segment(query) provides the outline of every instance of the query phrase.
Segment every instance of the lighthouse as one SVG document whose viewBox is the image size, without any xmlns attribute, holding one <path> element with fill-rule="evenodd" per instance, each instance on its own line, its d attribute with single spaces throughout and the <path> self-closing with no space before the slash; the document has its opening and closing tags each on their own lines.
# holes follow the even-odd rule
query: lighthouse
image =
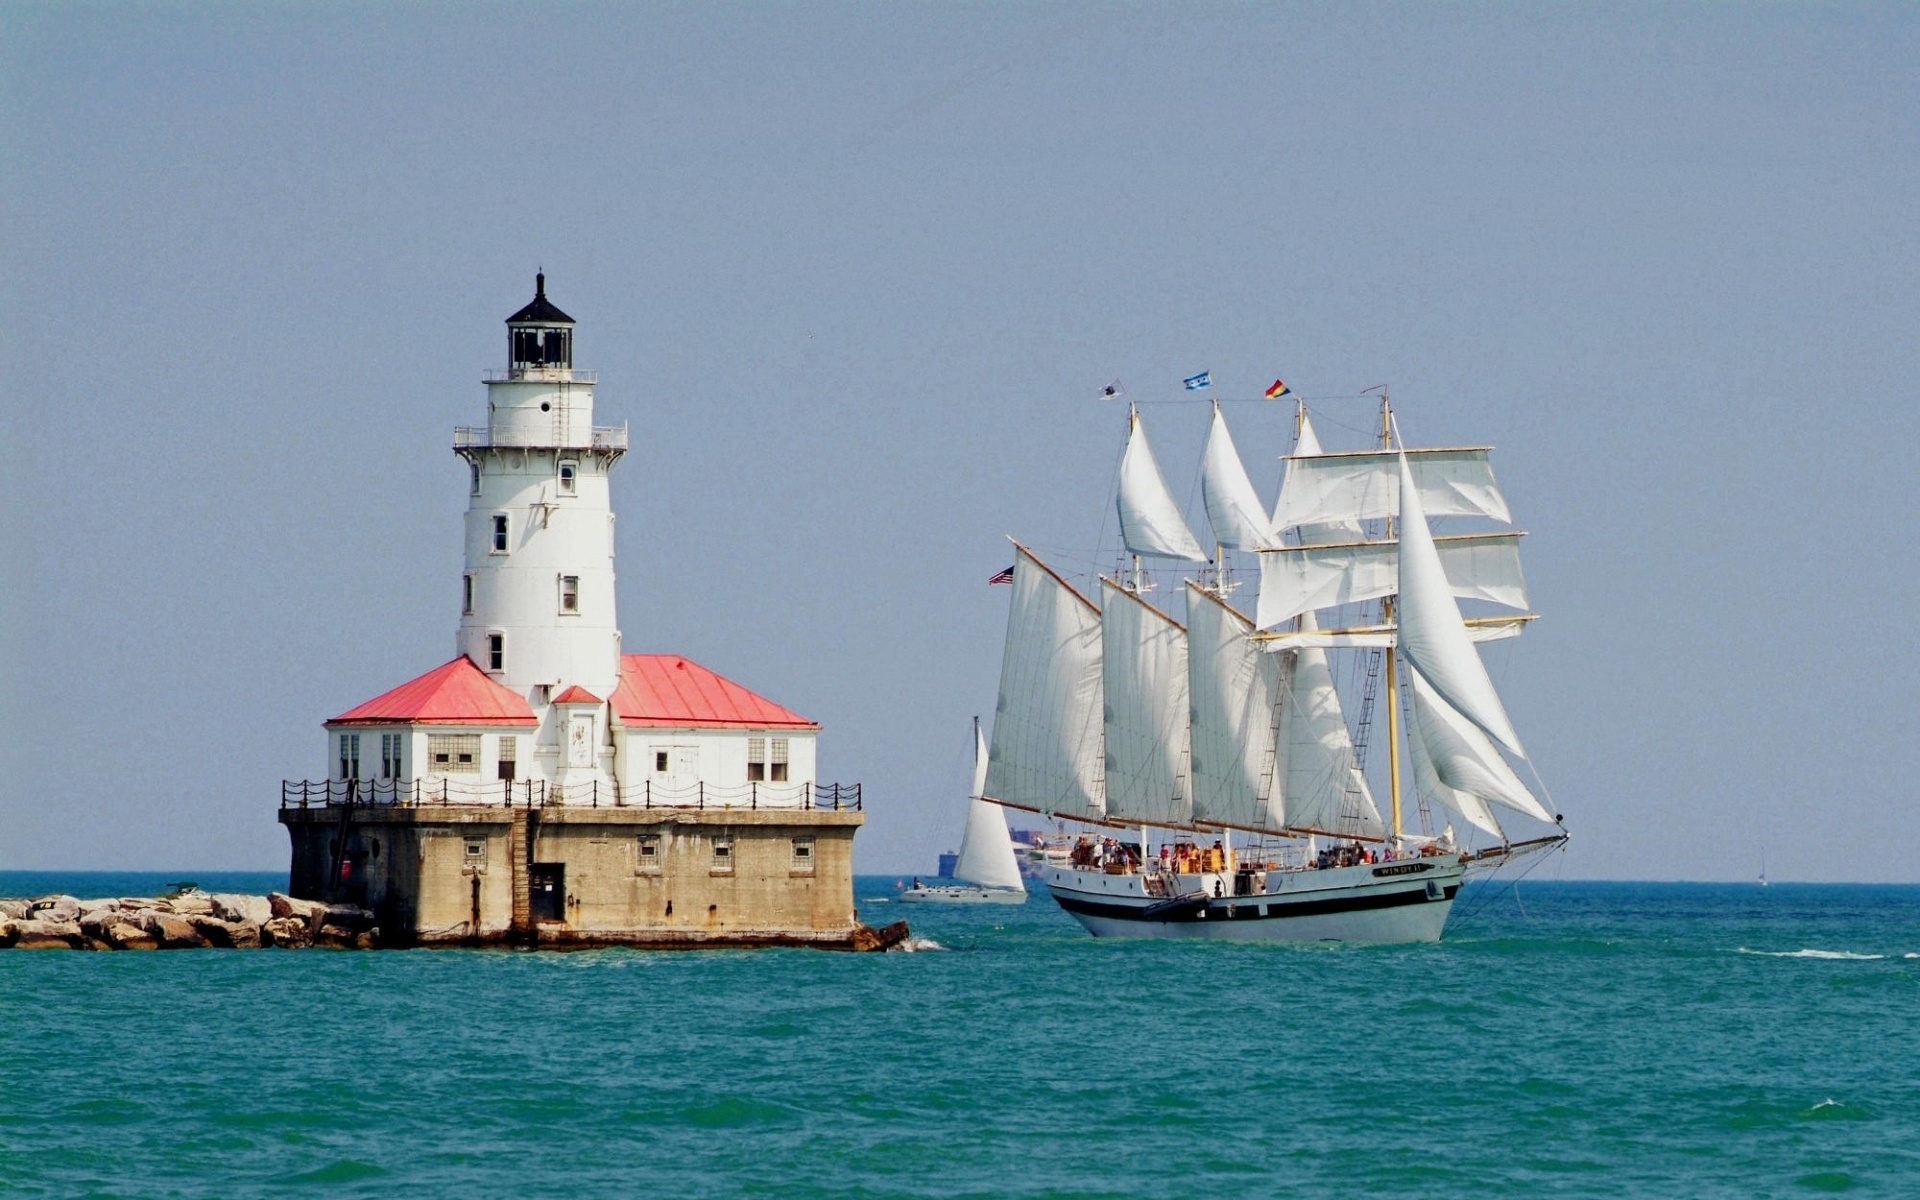
<svg viewBox="0 0 1920 1200">
<path fill-rule="evenodd" d="M 507 365 L 486 374 L 486 424 L 456 427 L 452 446 L 465 468 L 464 552 L 454 658 L 326 721 L 327 778 L 283 781 L 280 816 L 294 844 L 290 885 L 296 895 L 372 906 L 388 942 L 663 945 L 860 943 L 850 883 L 852 838 L 864 820 L 860 788 L 815 779 L 817 723 L 680 654 L 626 651 L 617 621 L 612 471 L 629 447 L 626 425 L 596 424 L 594 373 L 574 368 L 576 322 L 547 296 L 545 273 L 537 273 L 533 299 L 507 318 Z"/>
<path fill-rule="evenodd" d="M 456 651 L 479 666 L 490 678 L 525 698 L 540 727 L 530 746 L 540 777 L 569 781 L 613 777 L 613 748 L 594 708 L 618 688 L 622 644 L 616 616 L 614 520 L 609 491 L 610 472 L 627 448 L 627 428 L 594 425 L 594 374 L 573 368 L 575 321 L 546 297 L 544 273 L 536 275 L 535 298 L 508 318 L 508 367 L 487 377 L 487 425 L 456 429 L 453 447 L 468 466 L 469 493 L 464 532 L 464 570 Z"/>
</svg>

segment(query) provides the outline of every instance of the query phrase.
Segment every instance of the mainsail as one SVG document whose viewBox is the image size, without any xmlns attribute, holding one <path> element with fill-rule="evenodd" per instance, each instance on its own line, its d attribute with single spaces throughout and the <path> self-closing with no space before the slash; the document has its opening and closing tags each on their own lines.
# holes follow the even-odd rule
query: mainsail
<svg viewBox="0 0 1920 1200">
<path fill-rule="evenodd" d="M 1105 809 L 1101 762 L 1102 651 L 1100 611 L 1017 543 L 1014 578 L 985 794 L 995 800 L 1059 816 L 1103 820 Z"/>
<path fill-rule="evenodd" d="M 1120 469 L 1117 503 L 1120 527 L 1125 547 L 1129 554 L 1203 562 L 1209 557 L 1195 540 L 1170 493 L 1149 446 L 1137 410 L 1130 411 L 1130 432 Z"/>
<path fill-rule="evenodd" d="M 985 736 L 976 719 L 975 726 L 975 761 L 966 823 L 954 870 L 957 879 L 985 887 L 1025 891 L 1002 808 L 984 799 L 989 760 L 989 752 Z"/>
<path fill-rule="evenodd" d="M 1216 402 L 1214 406 L 1211 427 L 1203 456 L 1201 478 L 1203 499 L 1215 542 L 1226 548 L 1247 551 L 1260 549 L 1270 543 L 1267 509 L 1261 503 Z"/>
<path fill-rule="evenodd" d="M 1281 793 L 1274 780 L 1274 718 L 1283 686 L 1284 656 L 1266 653 L 1252 640 L 1253 623 L 1225 603 L 1217 594 L 1190 583 L 1187 590 L 1187 637 L 1191 719 L 1190 789 L 1193 819 L 1259 830 L 1281 830 L 1286 825 Z"/>
<path fill-rule="evenodd" d="M 1401 653 L 1447 704 L 1518 756 L 1525 753 L 1466 629 L 1426 521 L 1422 494 L 1413 481 L 1409 466 L 1403 459 L 1401 467 L 1397 618 Z"/>
<path fill-rule="evenodd" d="M 1160 824 L 1182 824 L 1191 820 L 1192 806 L 1186 791 L 1189 699 L 1187 635 L 1182 627 L 1124 586 L 1103 579 L 1101 618 L 1105 738 L 1105 813 L 1110 819 Z"/>
<path fill-rule="evenodd" d="M 1349 733 L 1324 650 L 1310 647 L 1290 652 L 1293 659 L 1281 705 L 1276 752 L 1281 763 L 1287 825 L 1295 828 L 1374 838 L 1384 837 L 1385 829 L 1357 761 Z M 1301 624 L 1310 627 L 1314 618 L 1305 613 Z"/>
</svg>

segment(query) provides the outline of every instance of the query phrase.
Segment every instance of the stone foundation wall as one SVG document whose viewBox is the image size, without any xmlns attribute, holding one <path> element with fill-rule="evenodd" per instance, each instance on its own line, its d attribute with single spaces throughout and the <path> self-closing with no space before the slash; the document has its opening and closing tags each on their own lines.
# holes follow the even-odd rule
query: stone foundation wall
<svg viewBox="0 0 1920 1200">
<path fill-rule="evenodd" d="M 374 911 L 387 940 L 435 943 L 701 945 L 843 944 L 859 929 L 852 894 L 852 840 L 864 818 L 859 812 L 572 808 L 517 809 L 453 806 L 397 808 L 334 807 L 281 810 L 292 841 L 291 890 L 302 898 L 362 905 Z M 347 849 L 345 871 L 338 870 L 335 847 L 344 827 Z M 548 893 L 540 886 L 557 875 L 559 886 Z"/>
</svg>

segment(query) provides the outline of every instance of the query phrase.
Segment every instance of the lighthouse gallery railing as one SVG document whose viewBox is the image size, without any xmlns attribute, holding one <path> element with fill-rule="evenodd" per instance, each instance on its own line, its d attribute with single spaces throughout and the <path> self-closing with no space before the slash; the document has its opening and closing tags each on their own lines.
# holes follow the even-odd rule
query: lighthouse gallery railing
<svg viewBox="0 0 1920 1200">
<path fill-rule="evenodd" d="M 445 776 L 420 779 L 284 780 L 280 808 L 307 808 L 349 804 L 377 807 L 593 807 L 823 811 L 862 811 L 862 784 L 765 782 L 725 785 L 702 783 L 675 786 L 647 781 L 626 788 L 613 781 L 591 781 L 562 785 L 538 780 L 498 781 L 460 780 Z"/>
</svg>

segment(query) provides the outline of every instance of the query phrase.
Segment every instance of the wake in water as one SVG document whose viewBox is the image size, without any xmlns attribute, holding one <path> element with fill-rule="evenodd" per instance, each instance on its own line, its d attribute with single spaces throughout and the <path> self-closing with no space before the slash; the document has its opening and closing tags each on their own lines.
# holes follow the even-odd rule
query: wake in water
<svg viewBox="0 0 1920 1200">
<path fill-rule="evenodd" d="M 908 953 L 927 951 L 943 951 L 945 947 L 933 939 L 919 936 L 911 936 L 892 949 Z"/>
<path fill-rule="evenodd" d="M 1854 961 L 1866 961 L 1886 959 L 1886 954 L 1866 954 L 1844 951 L 1834 951 L 1810 948 L 1793 951 L 1765 951 L 1739 947 L 1736 953 L 1760 956 L 1790 958 Z M 1903 956 L 1907 958 L 1920 957 L 1911 953 Z"/>
</svg>

